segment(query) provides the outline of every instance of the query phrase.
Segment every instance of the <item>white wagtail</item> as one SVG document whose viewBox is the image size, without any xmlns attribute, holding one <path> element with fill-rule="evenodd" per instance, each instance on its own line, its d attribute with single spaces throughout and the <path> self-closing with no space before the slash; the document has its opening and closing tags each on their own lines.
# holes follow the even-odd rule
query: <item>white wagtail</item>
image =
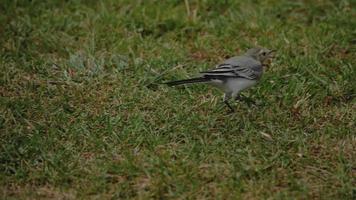
<svg viewBox="0 0 356 200">
<path fill-rule="evenodd" d="M 224 103 L 233 111 L 235 110 L 229 105 L 229 99 L 240 99 L 240 92 L 256 84 L 260 79 L 262 75 L 263 71 L 263 67 L 268 59 L 274 57 L 274 50 L 270 50 L 265 48 L 250 48 L 244 55 L 232 57 L 217 65 L 214 69 L 206 71 L 200 72 L 201 76 L 194 78 L 182 80 L 173 81 L 164 83 L 169 86 L 173 86 L 185 84 L 198 83 L 207 83 L 216 87 L 224 91 Z"/>
</svg>

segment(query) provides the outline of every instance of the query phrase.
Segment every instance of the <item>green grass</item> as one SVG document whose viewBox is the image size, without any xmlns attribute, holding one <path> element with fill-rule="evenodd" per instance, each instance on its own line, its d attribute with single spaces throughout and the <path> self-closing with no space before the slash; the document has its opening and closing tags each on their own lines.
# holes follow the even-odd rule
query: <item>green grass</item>
<svg viewBox="0 0 356 200">
<path fill-rule="evenodd" d="M 356 40 L 355 1 L 316 0 L 312 1 L 215 1 L 211 0 L 163 1 L 124 0 L 116 1 L 47 1 L 4 0 L 0 5 L 0 92 L 1 96 L 0 137 L 0 199 L 86 199 L 90 198 L 111 199 L 237 199 L 353 199 L 356 194 L 356 124 L 356 85 Z M 239 54 L 256 45 L 278 50 L 278 56 L 266 71 L 259 85 L 243 93 L 258 102 L 258 106 L 249 106 L 244 103 L 234 102 L 237 112 L 229 115 L 222 102 L 222 94 L 213 88 L 202 85 L 179 88 L 170 88 L 155 83 L 189 77 L 212 66 L 227 57 Z"/>
</svg>

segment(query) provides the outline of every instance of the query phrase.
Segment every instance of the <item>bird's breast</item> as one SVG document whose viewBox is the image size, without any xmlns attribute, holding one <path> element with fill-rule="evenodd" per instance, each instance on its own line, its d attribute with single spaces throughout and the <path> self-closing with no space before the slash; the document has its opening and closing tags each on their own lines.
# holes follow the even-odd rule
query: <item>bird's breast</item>
<svg viewBox="0 0 356 200">
<path fill-rule="evenodd" d="M 255 80 L 253 80 L 241 78 L 230 78 L 226 80 L 226 85 L 229 90 L 234 93 L 237 93 L 241 91 L 251 87 L 255 85 L 258 82 Z"/>
</svg>

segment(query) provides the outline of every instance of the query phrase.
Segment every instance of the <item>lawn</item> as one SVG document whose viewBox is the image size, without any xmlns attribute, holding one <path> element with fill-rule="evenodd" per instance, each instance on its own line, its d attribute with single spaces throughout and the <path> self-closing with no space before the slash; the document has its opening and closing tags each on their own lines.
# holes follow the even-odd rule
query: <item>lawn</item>
<svg viewBox="0 0 356 200">
<path fill-rule="evenodd" d="M 0 199 L 7 199 L 356 199 L 356 193 L 356 56 L 356 1 L 314 0 L 310 1 L 248 0 L 241 1 L 185 0 L 127 0 L 81 1 L 1 0 L 0 9 Z M 235 113 L 229 113 L 222 101 L 222 92 L 205 85 L 171 88 L 158 83 L 190 77 L 212 67 L 226 58 L 241 54 L 254 45 L 277 50 L 277 56 L 266 70 L 260 84 L 243 93 L 256 101 L 256 106 L 234 101 Z"/>
</svg>

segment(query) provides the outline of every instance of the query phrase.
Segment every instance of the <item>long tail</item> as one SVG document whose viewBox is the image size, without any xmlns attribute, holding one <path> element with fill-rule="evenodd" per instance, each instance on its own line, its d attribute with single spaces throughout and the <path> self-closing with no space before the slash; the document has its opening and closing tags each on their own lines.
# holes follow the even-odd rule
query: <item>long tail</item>
<svg viewBox="0 0 356 200">
<path fill-rule="evenodd" d="M 166 84 L 169 86 L 173 86 L 185 84 L 198 83 L 204 82 L 208 82 L 210 79 L 203 77 L 197 77 L 199 78 L 195 78 L 180 80 L 168 82 L 163 83 Z"/>
</svg>

